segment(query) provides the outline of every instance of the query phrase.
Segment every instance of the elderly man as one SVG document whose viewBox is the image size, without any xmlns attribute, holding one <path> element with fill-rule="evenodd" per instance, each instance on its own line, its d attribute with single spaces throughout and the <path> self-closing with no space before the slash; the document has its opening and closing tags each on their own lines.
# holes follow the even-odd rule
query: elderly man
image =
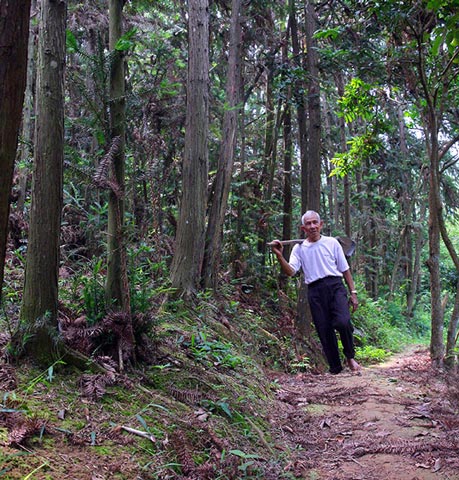
<svg viewBox="0 0 459 480">
<path fill-rule="evenodd" d="M 354 312 L 358 305 L 357 293 L 347 260 L 340 244 L 335 238 L 321 235 L 323 223 L 318 213 L 314 211 L 307 211 L 302 217 L 302 224 L 301 229 L 305 232 L 306 238 L 303 243 L 294 245 L 288 263 L 282 254 L 283 246 L 278 240 L 271 242 L 272 249 L 277 257 L 283 271 L 287 276 L 293 276 L 302 268 L 305 282 L 308 286 L 308 299 L 313 319 L 324 353 L 329 365 L 329 372 L 336 375 L 343 370 L 335 330 L 339 332 L 348 366 L 353 371 L 357 371 L 361 368 L 354 358 L 355 352 L 352 326 L 349 307 L 349 302 Z M 346 283 L 350 293 L 350 303 L 343 283 L 343 277 Z"/>
</svg>

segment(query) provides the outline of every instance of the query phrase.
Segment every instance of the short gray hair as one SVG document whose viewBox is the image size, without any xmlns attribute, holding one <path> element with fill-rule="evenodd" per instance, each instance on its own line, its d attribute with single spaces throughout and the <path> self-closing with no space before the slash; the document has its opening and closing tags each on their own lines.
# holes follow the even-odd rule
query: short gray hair
<svg viewBox="0 0 459 480">
<path fill-rule="evenodd" d="M 317 216 L 317 217 L 320 223 L 321 219 L 319 213 L 313 210 L 309 210 L 305 212 L 302 217 L 301 220 L 302 225 L 306 224 L 304 223 L 307 216 L 313 215 Z"/>
</svg>

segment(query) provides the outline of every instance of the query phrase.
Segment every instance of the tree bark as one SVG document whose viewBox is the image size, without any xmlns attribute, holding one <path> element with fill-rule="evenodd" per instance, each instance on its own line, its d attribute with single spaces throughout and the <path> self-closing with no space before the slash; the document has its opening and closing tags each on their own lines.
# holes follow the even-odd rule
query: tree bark
<svg viewBox="0 0 459 480">
<path fill-rule="evenodd" d="M 207 195 L 208 160 L 208 124 L 209 94 L 208 90 L 209 74 L 209 7 L 208 0 L 189 0 L 189 56 L 187 90 L 187 112 L 184 155 L 182 173 L 182 193 L 179 218 L 176 237 L 176 248 L 171 267 L 172 286 L 181 294 L 187 297 L 192 295 L 199 289 L 204 248 L 206 203 Z"/>
<path fill-rule="evenodd" d="M 65 1 L 43 0 L 41 4 L 40 27 L 38 54 L 38 66 L 35 144 L 35 150 L 29 234 L 24 291 L 21 312 L 21 320 L 24 328 L 23 335 L 26 350 L 31 357 L 41 365 L 52 361 L 56 354 L 54 338 L 57 334 L 58 282 L 61 212 L 62 206 L 64 139 L 64 82 L 66 14 L 67 6 Z M 32 335 L 25 337 L 32 330 Z"/>
<path fill-rule="evenodd" d="M 429 212 L 429 256 L 427 264 L 430 273 L 431 295 L 431 333 L 430 352 L 432 361 L 435 366 L 441 366 L 443 359 L 444 348 L 443 347 L 443 329 L 444 313 L 441 300 L 440 254 L 440 226 L 439 219 L 442 213 L 442 206 L 440 196 L 440 190 L 438 148 L 438 130 L 436 117 L 433 111 L 430 111 L 427 123 L 429 129 L 428 136 L 428 147 L 430 163 L 429 180 L 429 194 L 428 198 Z"/>
<path fill-rule="evenodd" d="M 220 264 L 223 226 L 231 184 L 237 135 L 237 124 L 239 109 L 238 104 L 240 100 L 241 56 L 241 24 L 240 20 L 241 8 L 241 0 L 233 0 L 230 30 L 229 51 L 226 91 L 226 107 L 223 119 L 222 143 L 220 149 L 217 173 L 213 192 L 211 192 L 211 204 L 207 229 L 203 267 L 203 287 L 216 289 L 218 281 L 218 271 Z"/>
<path fill-rule="evenodd" d="M 0 0 L 0 117 L 0 259 L 0 301 L 1 301 L 6 250 L 8 234 L 8 225 L 11 191 L 16 151 L 20 126 L 26 81 L 27 63 L 27 52 L 29 32 L 30 0 Z"/>
<path fill-rule="evenodd" d="M 110 133 L 112 142 L 117 138 L 118 146 L 113 157 L 113 167 L 116 186 L 116 192 L 112 188 L 109 193 L 108 214 L 108 264 L 105 292 L 107 307 L 130 312 L 129 290 L 126 267 L 126 252 L 123 240 L 124 218 L 125 162 L 125 84 L 124 59 L 123 52 L 116 49 L 116 45 L 122 34 L 122 13 L 124 0 L 110 0 L 109 7 L 109 49 L 112 53 L 110 76 Z"/>
<path fill-rule="evenodd" d="M 276 112 L 274 101 L 273 84 L 274 80 L 273 69 L 273 65 L 269 65 L 266 78 L 266 96 L 265 103 L 266 113 L 263 164 L 262 172 L 260 177 L 259 184 L 262 188 L 259 189 L 261 204 L 257 226 L 258 239 L 257 250 L 261 256 L 263 265 L 266 259 L 267 227 L 267 217 L 266 206 L 271 197 L 272 193 L 273 175 L 274 177 L 273 168 L 276 163 L 277 153 L 278 123 L 276 119 L 278 116 L 278 111 Z"/>
<path fill-rule="evenodd" d="M 406 315 L 408 319 L 412 319 L 416 299 L 416 295 L 420 281 L 421 271 L 421 254 L 425 243 L 424 238 L 424 233 L 422 228 L 416 227 L 415 232 L 415 246 L 414 257 L 411 280 L 410 281 L 410 286 L 407 297 Z M 425 221 L 426 210 L 427 208 L 426 204 L 422 202 L 420 207 L 419 222 Z"/>
<path fill-rule="evenodd" d="M 300 153 L 301 181 L 301 212 L 304 213 L 308 208 L 309 170 L 308 147 L 308 138 L 307 119 L 304 95 L 303 92 L 307 90 L 303 79 L 297 78 L 295 82 L 293 94 L 295 99 L 298 129 L 298 141 Z M 295 322 L 299 334 L 309 339 L 312 333 L 312 318 L 307 297 L 307 286 L 301 276 L 300 286 L 298 294 L 297 311 Z M 295 0 L 289 0 L 289 22 L 292 45 L 293 61 L 298 70 L 304 68 L 301 59 L 300 47 L 296 14 Z"/>
<path fill-rule="evenodd" d="M 19 180 L 18 185 L 19 189 L 17 203 L 17 211 L 23 214 L 26 198 L 26 194 L 29 183 L 29 170 L 33 157 L 33 147 L 34 114 L 35 92 L 36 64 L 36 41 L 37 33 L 33 20 L 29 25 L 28 54 L 26 84 L 23 108 L 22 129 L 21 135 L 22 141 L 19 156 L 21 164 L 25 165 L 18 173 Z M 36 8 L 36 0 L 32 0 L 31 7 L 32 13 Z"/>
<path fill-rule="evenodd" d="M 308 147 L 308 173 L 307 209 L 311 209 L 316 211 L 320 211 L 321 175 L 321 135 L 320 92 L 317 46 L 317 42 L 314 37 L 314 34 L 317 29 L 316 15 L 314 9 L 314 5 L 312 1 L 307 1 L 305 8 L 305 34 L 307 49 L 308 89 L 308 110 L 309 124 Z"/>
<path fill-rule="evenodd" d="M 283 116 L 283 129 L 284 157 L 283 166 L 283 205 L 282 228 L 282 239 L 287 240 L 291 238 L 292 232 L 292 211 L 293 207 L 292 184 L 292 164 L 293 148 L 292 135 L 291 100 L 291 90 L 289 87 L 286 97 Z M 279 278 L 279 284 L 281 289 L 285 289 L 287 285 L 287 276 L 281 271 Z M 283 63 L 287 63 L 288 60 L 287 43 L 282 49 Z M 291 247 L 284 248 L 284 256 L 288 261 L 291 251 Z"/>
<path fill-rule="evenodd" d="M 298 133 L 298 141 L 300 153 L 301 179 L 301 212 L 306 212 L 308 203 L 308 157 L 308 145 L 307 119 L 303 92 L 306 90 L 306 86 L 301 78 L 297 78 L 295 82 L 294 91 L 294 95 L 297 113 Z M 298 26 L 296 14 L 295 0 L 289 0 L 289 22 L 292 44 L 293 62 L 298 69 L 303 68 L 300 55 L 300 46 L 298 36 Z"/>
</svg>

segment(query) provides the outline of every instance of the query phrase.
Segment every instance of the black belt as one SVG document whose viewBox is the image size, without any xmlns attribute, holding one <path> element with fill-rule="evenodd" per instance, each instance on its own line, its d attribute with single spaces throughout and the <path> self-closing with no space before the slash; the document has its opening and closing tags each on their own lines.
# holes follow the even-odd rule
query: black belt
<svg viewBox="0 0 459 480">
<path fill-rule="evenodd" d="M 338 276 L 326 276 L 312 282 L 308 284 L 308 288 L 310 288 L 318 286 L 323 283 L 329 280 L 336 279 L 342 279 L 342 277 Z"/>
</svg>

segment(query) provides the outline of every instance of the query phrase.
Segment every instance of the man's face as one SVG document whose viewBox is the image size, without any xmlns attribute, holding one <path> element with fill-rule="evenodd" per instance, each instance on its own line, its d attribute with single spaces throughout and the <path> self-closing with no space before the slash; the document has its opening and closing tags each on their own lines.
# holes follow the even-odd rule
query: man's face
<svg viewBox="0 0 459 480">
<path fill-rule="evenodd" d="M 319 220 L 319 218 L 315 215 L 311 214 L 306 217 L 303 224 L 301 228 L 305 233 L 308 240 L 314 242 L 320 239 L 321 231 L 323 225 L 323 221 Z"/>
</svg>

